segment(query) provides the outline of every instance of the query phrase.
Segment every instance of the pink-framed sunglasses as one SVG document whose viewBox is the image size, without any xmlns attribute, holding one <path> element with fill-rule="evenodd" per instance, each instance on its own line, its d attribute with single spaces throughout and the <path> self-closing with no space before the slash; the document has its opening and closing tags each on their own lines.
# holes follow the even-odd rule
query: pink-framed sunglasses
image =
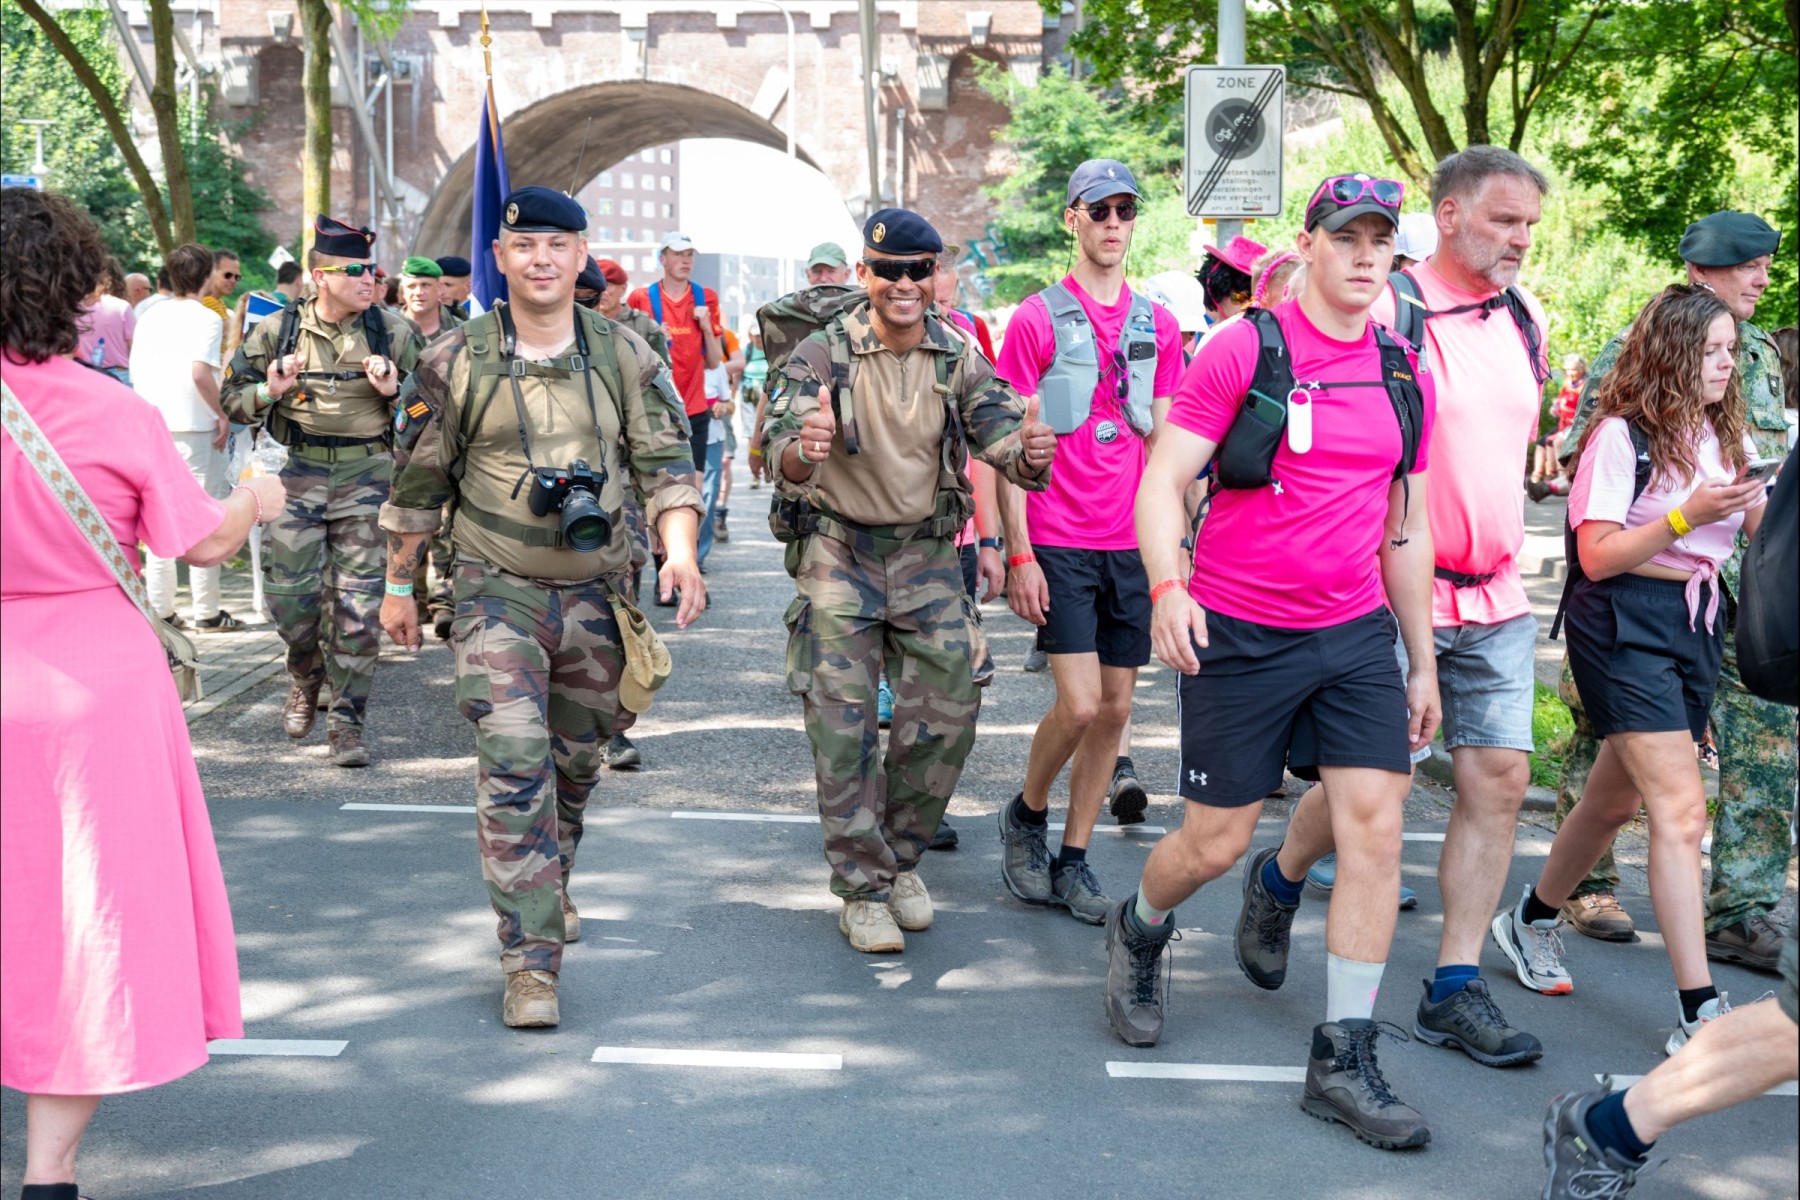
<svg viewBox="0 0 1800 1200">
<path fill-rule="evenodd" d="M 1386 207 L 1397 209 L 1401 206 L 1405 192 L 1404 184 L 1396 180 L 1372 178 L 1362 174 L 1352 174 L 1330 177 L 1323 181 L 1307 205 L 1309 210 L 1326 198 L 1341 206 L 1348 206 L 1369 198 Z"/>
</svg>

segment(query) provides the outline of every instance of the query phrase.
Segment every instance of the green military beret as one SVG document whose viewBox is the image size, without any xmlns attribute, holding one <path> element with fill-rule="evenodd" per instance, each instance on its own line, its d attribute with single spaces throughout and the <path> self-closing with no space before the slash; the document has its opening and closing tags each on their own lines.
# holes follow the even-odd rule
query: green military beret
<svg viewBox="0 0 1800 1200">
<path fill-rule="evenodd" d="M 408 256 L 401 267 L 401 275 L 417 277 L 442 278 L 443 272 L 439 265 L 432 259 L 420 256 Z"/>
<path fill-rule="evenodd" d="M 1756 214 L 1727 210 L 1722 210 L 1689 224 L 1679 245 L 1679 252 L 1683 261 L 1697 266 L 1710 267 L 1732 266 L 1775 253 L 1780 243 L 1781 234 Z"/>
</svg>

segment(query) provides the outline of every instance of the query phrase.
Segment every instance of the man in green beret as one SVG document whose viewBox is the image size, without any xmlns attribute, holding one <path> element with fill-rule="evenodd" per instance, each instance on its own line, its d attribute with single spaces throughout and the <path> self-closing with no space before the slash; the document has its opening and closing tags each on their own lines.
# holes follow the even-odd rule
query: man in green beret
<svg viewBox="0 0 1800 1200">
<path fill-rule="evenodd" d="M 1705 920 L 1709 958 L 1776 972 L 1783 935 L 1767 915 L 1782 899 L 1790 853 L 1790 823 L 1797 769 L 1794 708 L 1761 700 L 1744 689 L 1739 675 L 1732 622 L 1727 622 L 1724 661 L 1711 719 L 1719 756 L 1719 798 L 1711 851 L 1712 879 Z M 1689 283 L 1708 286 L 1738 317 L 1738 366 L 1746 421 L 1759 457 L 1784 458 L 1788 452 L 1787 405 L 1778 355 L 1772 336 L 1749 320 L 1768 285 L 1771 261 L 1781 234 L 1756 214 L 1724 210 L 1691 223 L 1679 244 Z M 1628 941 L 1633 937 L 1633 922 L 1616 901 L 1617 868 L 1609 852 L 1580 885 L 1562 914 L 1582 933 L 1603 940 Z M 1600 747 L 1576 694 L 1565 656 L 1561 692 L 1575 719 L 1575 730 L 1564 763 L 1558 803 L 1558 823 L 1580 797 Z M 1613 337 L 1594 359 L 1562 454 L 1570 469 L 1597 400 L 1600 381 L 1611 371 L 1630 329 Z M 1745 539 L 1719 572 L 1729 595 L 1737 593 Z"/>
</svg>

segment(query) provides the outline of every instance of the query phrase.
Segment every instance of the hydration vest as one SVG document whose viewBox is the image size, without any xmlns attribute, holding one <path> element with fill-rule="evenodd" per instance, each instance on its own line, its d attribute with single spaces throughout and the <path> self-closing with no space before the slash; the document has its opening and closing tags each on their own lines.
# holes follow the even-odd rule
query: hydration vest
<svg viewBox="0 0 1800 1200">
<path fill-rule="evenodd" d="M 1057 282 L 1040 293 L 1053 325 L 1056 355 L 1049 369 L 1040 377 L 1037 388 L 1042 417 L 1060 437 L 1077 431 L 1087 422 L 1101 373 L 1094 331 L 1080 303 L 1065 285 Z M 1130 304 L 1111 366 L 1128 377 L 1128 395 L 1120 401 L 1128 424 L 1142 438 L 1152 432 L 1152 398 L 1157 360 L 1156 331 L 1153 305 L 1147 298 L 1131 291 Z"/>
</svg>

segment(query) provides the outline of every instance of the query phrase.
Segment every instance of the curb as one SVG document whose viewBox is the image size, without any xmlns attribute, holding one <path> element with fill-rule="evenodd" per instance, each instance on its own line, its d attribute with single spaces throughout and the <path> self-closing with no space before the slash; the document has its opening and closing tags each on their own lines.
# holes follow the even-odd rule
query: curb
<svg viewBox="0 0 1800 1200">
<path fill-rule="evenodd" d="M 1451 755 L 1439 743 L 1433 743 L 1430 756 L 1418 763 L 1418 769 L 1447 788 L 1454 788 L 1454 779 Z M 1556 808 L 1556 793 L 1550 789 L 1529 785 L 1522 807 L 1522 811 L 1545 813 L 1553 813 Z M 1557 561 L 1559 568 L 1562 560 Z"/>
</svg>

